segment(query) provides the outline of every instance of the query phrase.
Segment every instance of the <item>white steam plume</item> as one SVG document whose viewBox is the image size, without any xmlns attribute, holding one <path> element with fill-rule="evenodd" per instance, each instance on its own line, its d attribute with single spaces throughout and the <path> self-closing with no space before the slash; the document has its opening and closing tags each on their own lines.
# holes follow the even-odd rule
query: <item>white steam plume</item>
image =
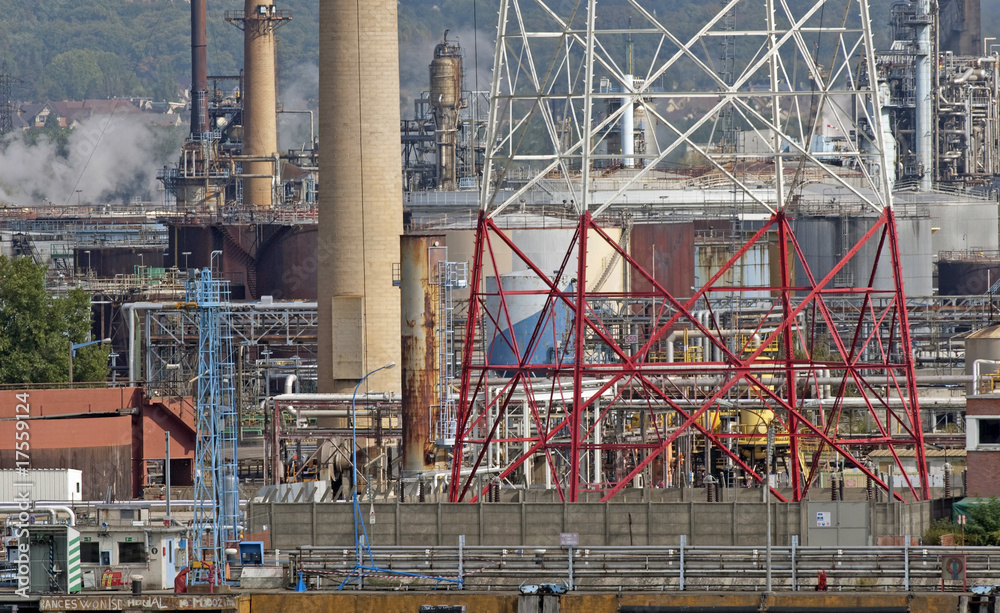
<svg viewBox="0 0 1000 613">
<path fill-rule="evenodd" d="M 34 145 L 27 141 L 24 133 L 14 134 L 5 141 L 0 152 L 0 199 L 4 205 L 24 206 L 54 204 L 96 203 L 127 202 L 133 197 L 152 201 L 159 187 L 155 172 L 176 154 L 183 131 L 149 127 L 136 114 L 90 117 L 72 130 L 65 147 L 42 135 Z"/>
<path fill-rule="evenodd" d="M 319 65 L 298 65 L 282 78 L 280 96 L 280 109 L 290 111 L 312 110 L 314 126 L 318 126 L 318 109 Z M 298 149 L 305 144 L 309 149 L 310 129 L 310 115 L 303 113 L 278 113 L 278 131 L 279 149 L 283 152 L 289 149 Z"/>
</svg>

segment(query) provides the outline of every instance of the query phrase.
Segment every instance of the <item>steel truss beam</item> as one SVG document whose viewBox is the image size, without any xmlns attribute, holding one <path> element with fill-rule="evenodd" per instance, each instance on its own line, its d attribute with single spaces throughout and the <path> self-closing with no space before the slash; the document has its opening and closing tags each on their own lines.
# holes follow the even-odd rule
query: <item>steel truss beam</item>
<svg viewBox="0 0 1000 613">
<path fill-rule="evenodd" d="M 905 484 L 906 499 L 926 499 L 929 492 L 896 225 L 883 152 L 880 101 L 866 75 L 875 74 L 868 5 L 846 0 L 817 0 L 799 15 L 785 3 L 732 0 L 699 31 L 675 33 L 637 0 L 628 1 L 625 11 L 598 17 L 596 2 L 551 3 L 505 0 L 501 3 L 486 165 L 473 264 L 450 499 L 477 500 L 482 475 L 534 485 L 544 480 L 563 500 L 610 499 L 640 479 L 669 482 L 679 440 L 692 434 L 704 443 L 708 474 L 720 463 L 758 484 L 770 483 L 755 451 L 763 447 L 769 421 L 787 452 L 792 500 L 803 500 L 831 454 L 856 467 L 882 489 L 894 489 L 862 458 L 867 449 L 889 449 Z M 659 277 L 636 260 L 595 219 L 659 171 L 663 163 L 682 150 L 695 153 L 748 204 L 740 215 L 754 232 L 689 298 L 670 294 Z M 797 202 L 816 177 L 866 206 L 867 230 L 829 264 L 811 262 L 795 231 Z M 579 216 L 570 240 L 545 246 L 564 254 L 557 269 L 499 225 L 498 216 L 531 189 L 560 180 L 563 200 Z M 629 103 L 657 124 L 644 154 L 632 156 L 636 167 L 614 175 L 613 189 L 597 189 L 598 165 L 622 158 L 606 146 Z M 724 110 L 761 145 L 751 153 L 713 143 L 705 128 Z M 771 310 L 733 320 L 710 310 L 715 298 L 771 295 Z M 739 50 L 732 83 L 721 80 L 706 47 L 723 37 L 736 37 Z M 770 252 L 770 279 L 733 285 L 734 272 L 754 249 Z M 621 258 L 622 288 L 595 292 L 595 253 Z M 751 157 L 771 165 L 770 190 L 750 189 L 735 170 L 740 160 Z M 624 39 L 650 38 L 634 60 L 639 78 L 626 74 L 613 51 L 624 48 Z M 815 153 L 809 144 L 828 127 L 844 134 L 837 159 Z M 663 359 L 688 345 L 677 334 L 703 338 L 711 351 L 683 362 Z M 515 270 L 535 283 L 514 285 L 504 276 L 507 253 Z M 846 323 L 829 305 L 846 301 L 856 307 L 856 317 Z M 903 467 L 898 449 L 916 449 L 917 473 Z M 642 324 L 607 316 L 609 301 Z M 595 93 L 597 78 L 608 79 L 621 93 Z M 819 379 L 840 379 L 830 398 L 824 398 Z M 860 268 L 865 273 L 847 288 L 840 273 Z M 723 27 L 723 16 L 734 10 L 744 28 Z M 696 108 L 685 120 L 669 111 L 682 103 Z M 852 435 L 859 410 L 866 424 L 864 437 Z M 515 174 L 524 179 L 515 190 L 504 181 Z M 605 103 L 612 98 L 623 101 L 617 111 Z M 633 26 L 616 26 L 627 12 Z M 708 318 L 695 313 L 708 305 Z"/>
<path fill-rule="evenodd" d="M 145 310 L 142 328 L 145 344 L 145 368 L 147 387 L 168 395 L 193 395 L 197 372 L 198 311 L 181 303 Z M 317 312 L 313 303 L 288 302 L 263 305 L 256 303 L 227 303 L 228 315 L 221 323 L 227 327 L 227 335 L 253 352 L 242 357 L 249 362 L 260 357 L 262 348 L 282 348 L 282 351 L 293 352 L 307 362 L 315 360 L 316 344 Z"/>
<path fill-rule="evenodd" d="M 212 565 L 206 574 L 203 567 L 192 566 L 195 570 L 189 577 L 189 582 L 210 583 L 221 580 L 225 563 L 225 549 L 238 542 L 241 522 L 237 481 L 237 452 L 236 441 L 238 425 L 234 396 L 235 372 L 227 306 L 229 295 L 229 281 L 213 280 L 210 270 L 205 268 L 187 282 L 187 302 L 196 306 L 198 317 L 198 367 L 196 404 L 195 501 L 192 543 L 193 561 Z"/>
</svg>

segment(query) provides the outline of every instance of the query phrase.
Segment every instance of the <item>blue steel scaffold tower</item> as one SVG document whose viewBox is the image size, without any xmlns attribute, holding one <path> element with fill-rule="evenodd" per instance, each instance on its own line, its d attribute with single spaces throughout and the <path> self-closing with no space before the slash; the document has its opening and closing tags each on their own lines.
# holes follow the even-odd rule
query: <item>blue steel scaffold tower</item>
<svg viewBox="0 0 1000 613">
<path fill-rule="evenodd" d="M 186 282 L 187 304 L 198 311 L 199 343 L 196 414 L 197 430 L 195 472 L 195 512 L 192 545 L 193 555 L 189 583 L 217 582 L 224 576 L 225 548 L 239 540 L 239 498 L 237 486 L 237 453 L 236 444 L 237 418 L 234 399 L 235 373 L 228 305 L 230 296 L 229 281 L 213 280 L 210 268 L 195 272 Z"/>
</svg>

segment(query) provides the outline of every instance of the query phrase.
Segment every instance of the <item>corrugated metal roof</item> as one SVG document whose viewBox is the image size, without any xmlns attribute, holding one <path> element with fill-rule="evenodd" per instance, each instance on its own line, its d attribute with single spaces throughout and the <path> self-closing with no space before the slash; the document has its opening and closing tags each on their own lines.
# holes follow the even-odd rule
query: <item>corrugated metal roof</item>
<svg viewBox="0 0 1000 613">
<path fill-rule="evenodd" d="M 976 339 L 983 338 L 987 339 L 1000 338 L 1000 324 L 998 324 L 970 332 L 966 335 L 965 339 Z"/>
</svg>

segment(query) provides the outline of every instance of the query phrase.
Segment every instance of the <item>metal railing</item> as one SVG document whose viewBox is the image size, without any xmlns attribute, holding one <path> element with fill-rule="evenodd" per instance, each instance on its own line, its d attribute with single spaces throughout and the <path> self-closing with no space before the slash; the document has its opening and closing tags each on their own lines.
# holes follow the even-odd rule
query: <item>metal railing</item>
<svg viewBox="0 0 1000 613">
<path fill-rule="evenodd" d="M 374 547 L 363 562 L 393 573 L 367 575 L 361 586 L 370 590 L 403 587 L 409 589 L 434 588 L 442 576 L 456 580 L 458 585 L 472 590 L 509 589 L 531 584 L 559 584 L 573 590 L 681 590 L 748 591 L 765 590 L 767 582 L 767 547 L 693 547 L 680 544 L 676 547 L 498 547 L 492 546 Z M 934 547 L 912 546 L 878 547 L 797 547 L 793 545 L 770 548 L 772 589 L 779 591 L 815 590 L 820 571 L 826 575 L 829 590 L 838 591 L 964 591 L 966 587 L 996 585 L 1000 563 L 1000 547 Z M 289 554 L 288 582 L 302 573 L 312 587 L 333 587 L 354 570 L 358 562 L 355 547 L 302 547 Z"/>
</svg>

